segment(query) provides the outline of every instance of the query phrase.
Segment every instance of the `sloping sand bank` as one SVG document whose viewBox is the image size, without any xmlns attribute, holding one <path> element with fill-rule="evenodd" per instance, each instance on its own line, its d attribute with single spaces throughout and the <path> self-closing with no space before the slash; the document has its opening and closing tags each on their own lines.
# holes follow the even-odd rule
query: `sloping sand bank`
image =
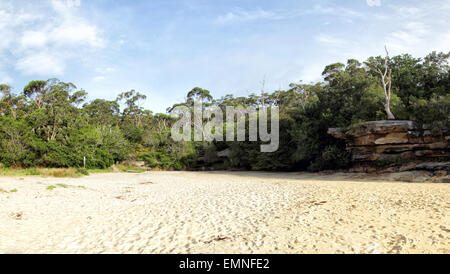
<svg viewBox="0 0 450 274">
<path fill-rule="evenodd" d="M 0 193 L 0 253 L 450 253 L 450 184 L 408 183 L 353 180 L 341 175 L 322 176 L 309 174 L 287 173 L 225 172 L 151 172 L 140 174 L 112 173 L 108 174 L 98 174 L 76 179 L 66 179 L 31 177 L 0 178 L 0 188 L 7 192 Z"/>
</svg>

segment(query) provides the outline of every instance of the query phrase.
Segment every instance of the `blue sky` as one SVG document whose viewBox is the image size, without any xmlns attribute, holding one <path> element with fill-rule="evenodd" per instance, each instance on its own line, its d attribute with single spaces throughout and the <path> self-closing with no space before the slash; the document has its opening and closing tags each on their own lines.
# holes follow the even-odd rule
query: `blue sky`
<svg viewBox="0 0 450 274">
<path fill-rule="evenodd" d="M 215 98 L 230 93 L 237 95 L 247 95 L 260 89 L 260 82 L 265 78 L 267 91 L 287 87 L 289 83 L 301 80 L 307 82 L 321 80 L 320 75 L 325 65 L 338 61 L 343 62 L 350 58 L 363 60 L 370 56 L 383 54 L 383 47 L 386 43 L 393 54 L 408 53 L 421 57 L 432 51 L 450 51 L 450 0 L 419 1 L 411 0 L 353 0 L 345 1 L 317 0 L 241 1 L 223 0 L 123 0 L 28 0 L 0 0 L 0 82 L 10 84 L 17 94 L 29 80 L 54 78 L 73 83 L 89 92 L 90 98 L 114 99 L 119 92 L 135 89 L 148 97 L 145 107 L 157 112 L 164 112 L 167 107 L 182 101 L 189 90 L 196 86 L 209 89 Z"/>
</svg>

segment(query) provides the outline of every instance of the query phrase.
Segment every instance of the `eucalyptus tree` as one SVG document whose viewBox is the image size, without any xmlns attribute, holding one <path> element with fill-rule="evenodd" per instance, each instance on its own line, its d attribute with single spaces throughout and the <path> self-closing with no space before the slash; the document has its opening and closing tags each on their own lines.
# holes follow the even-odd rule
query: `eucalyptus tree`
<svg viewBox="0 0 450 274">
<path fill-rule="evenodd" d="M 365 64 L 371 69 L 375 71 L 379 76 L 381 80 L 382 87 L 384 91 L 385 100 L 384 105 L 384 109 L 386 113 L 388 120 L 394 120 L 396 119 L 394 115 L 391 110 L 392 85 L 392 68 L 389 67 L 390 58 L 389 53 L 386 45 L 385 48 L 386 55 L 384 59 L 380 60 L 380 58 L 373 58 L 368 60 L 370 61 Z M 379 62 L 372 62 L 377 61 Z"/>
<path fill-rule="evenodd" d="M 29 82 L 27 86 L 24 87 L 23 92 L 23 93 L 25 97 L 34 101 L 38 109 L 42 108 L 42 103 L 43 99 L 47 92 L 47 88 L 46 88 L 48 81 L 40 80 L 34 80 L 30 82 Z"/>
<path fill-rule="evenodd" d="M 188 107 L 193 107 L 195 101 L 201 101 L 205 107 L 209 106 L 212 104 L 213 98 L 211 95 L 209 90 L 204 89 L 197 87 L 196 87 L 187 93 L 186 103 Z"/>
<path fill-rule="evenodd" d="M 141 124 L 142 116 L 144 112 L 144 110 L 142 106 L 143 102 L 147 97 L 146 95 L 140 93 L 135 91 L 136 90 L 131 90 L 127 92 L 124 92 L 118 95 L 117 100 L 119 102 L 124 102 L 126 107 L 125 108 L 122 113 L 123 116 L 128 117 L 132 117 L 133 123 L 134 121 L 135 126 L 139 127 Z"/>
</svg>

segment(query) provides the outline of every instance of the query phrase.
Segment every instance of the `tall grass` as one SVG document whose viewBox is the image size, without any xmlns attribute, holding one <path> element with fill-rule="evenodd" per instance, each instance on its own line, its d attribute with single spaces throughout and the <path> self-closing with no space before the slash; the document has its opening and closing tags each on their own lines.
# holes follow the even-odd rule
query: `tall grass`
<svg viewBox="0 0 450 274">
<path fill-rule="evenodd" d="M 36 176 L 51 177 L 62 178 L 67 177 L 72 178 L 76 178 L 96 173 L 107 173 L 116 171 L 120 172 L 141 173 L 147 171 L 144 169 L 130 166 L 126 165 L 119 164 L 112 167 L 104 169 L 95 169 L 73 168 L 18 168 L 0 167 L 0 176 L 9 176 L 13 177 L 18 176 Z"/>
<path fill-rule="evenodd" d="M 91 174 L 92 173 L 97 173 L 110 172 L 114 169 L 111 168 L 102 170 L 100 169 L 94 169 L 90 170 L 78 168 L 14 168 L 2 167 L 0 170 L 0 176 L 36 176 L 51 177 L 62 178 L 67 177 L 72 178 L 76 178 Z"/>
</svg>

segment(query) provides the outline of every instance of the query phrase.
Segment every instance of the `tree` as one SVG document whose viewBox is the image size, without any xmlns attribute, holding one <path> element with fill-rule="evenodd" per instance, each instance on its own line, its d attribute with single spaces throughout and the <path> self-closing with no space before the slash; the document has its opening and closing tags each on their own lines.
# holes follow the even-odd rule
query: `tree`
<svg viewBox="0 0 450 274">
<path fill-rule="evenodd" d="M 325 81 L 332 83 L 333 81 L 337 80 L 336 77 L 345 67 L 345 65 L 341 63 L 335 63 L 326 66 L 322 74 L 322 77 L 323 75 Z"/>
<path fill-rule="evenodd" d="M 385 46 L 386 56 L 384 60 L 383 68 L 377 67 L 375 68 L 379 75 L 380 75 L 383 89 L 384 90 L 385 100 L 384 106 L 386 114 L 387 114 L 388 120 L 395 120 L 395 117 L 391 111 L 391 100 L 392 78 L 392 69 L 390 69 L 388 65 L 389 59 L 389 53 L 387 47 L 388 46 Z"/>
<path fill-rule="evenodd" d="M 130 91 L 119 94 L 117 98 L 117 101 L 125 101 L 125 105 L 128 106 L 124 109 L 123 114 L 125 116 L 131 116 L 133 119 L 135 126 L 139 127 L 141 125 L 142 115 L 144 113 L 142 105 L 142 102 L 148 97 L 145 95 L 140 93 L 135 91 L 136 90 L 130 90 Z"/>
<path fill-rule="evenodd" d="M 110 125 L 110 126 L 119 124 L 120 109 L 119 105 L 117 101 L 109 101 L 102 99 L 96 99 L 91 102 L 83 105 L 83 110 L 88 118 L 89 116 L 89 121 L 91 124 Z"/>
<path fill-rule="evenodd" d="M 47 81 L 39 80 L 34 80 L 36 81 L 32 81 L 24 88 L 23 92 L 26 98 L 31 98 L 35 97 L 35 102 L 38 108 L 40 109 L 42 104 L 43 97 L 45 96 L 46 90 L 45 88 L 47 84 Z"/>
<path fill-rule="evenodd" d="M 209 90 L 204 89 L 197 87 L 193 88 L 187 95 L 186 104 L 187 102 L 188 107 L 193 107 L 195 101 L 202 101 L 202 103 L 206 106 L 210 104 L 212 102 L 213 98 L 211 95 Z"/>
<path fill-rule="evenodd" d="M 314 85 L 310 85 L 299 83 L 300 84 L 292 83 L 289 85 L 290 89 L 288 92 L 288 96 L 283 100 L 278 99 L 280 100 L 280 105 L 286 105 L 298 103 L 304 111 L 309 103 L 310 103 L 313 98 L 315 98 Z"/>
<path fill-rule="evenodd" d="M 8 85 L 4 84 L 0 84 L 0 93 L 2 96 L 0 100 L 0 112 L 1 114 L 5 114 L 11 107 L 11 96 L 12 98 L 11 91 L 11 87 Z"/>
<path fill-rule="evenodd" d="M 3 97 L 10 95 L 11 91 L 11 87 L 8 85 L 4 84 L 0 84 L 0 93 L 1 93 Z"/>
</svg>

